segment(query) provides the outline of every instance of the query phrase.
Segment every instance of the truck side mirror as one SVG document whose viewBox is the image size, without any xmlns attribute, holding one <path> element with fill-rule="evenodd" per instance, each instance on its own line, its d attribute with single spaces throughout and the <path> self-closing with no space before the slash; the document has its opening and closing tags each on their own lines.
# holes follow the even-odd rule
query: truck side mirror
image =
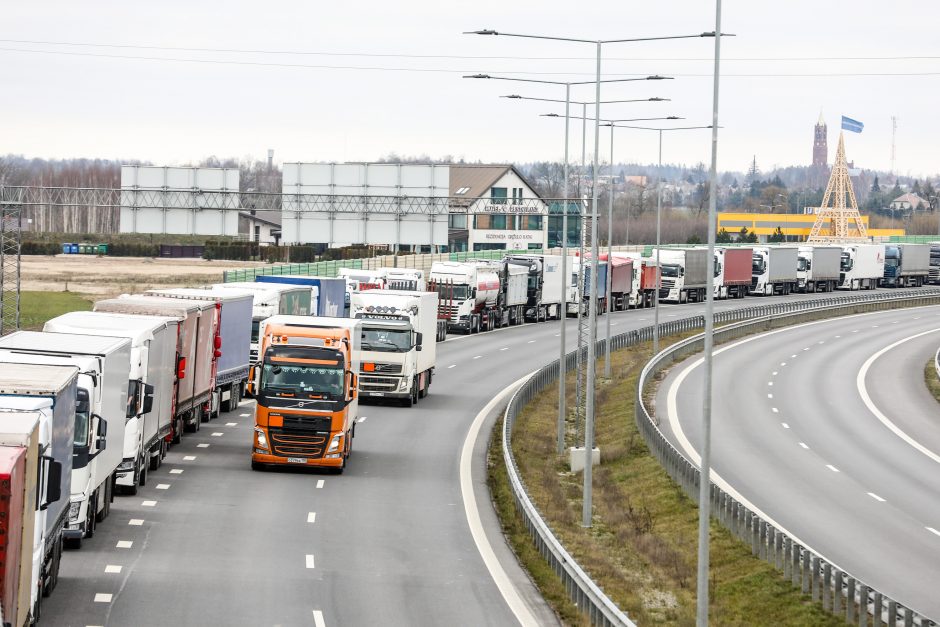
<svg viewBox="0 0 940 627">
<path fill-rule="evenodd" d="M 423 342 L 423 335 L 421 332 L 417 332 L 419 333 L 416 333 L 416 344 L 417 350 L 421 350 Z"/>
<path fill-rule="evenodd" d="M 144 387 L 143 410 L 144 414 L 152 412 L 153 407 L 153 400 L 155 390 L 154 386 L 149 384 L 145 384 Z"/>
<path fill-rule="evenodd" d="M 47 483 L 46 488 L 46 497 L 45 502 L 40 505 L 41 510 L 47 509 L 50 504 L 58 501 L 61 497 L 62 464 L 50 457 L 45 456 L 41 459 L 47 464 L 45 475 Z"/>
<path fill-rule="evenodd" d="M 103 417 L 96 415 L 98 419 L 97 434 L 98 438 L 106 437 L 108 429 L 107 421 Z"/>
</svg>

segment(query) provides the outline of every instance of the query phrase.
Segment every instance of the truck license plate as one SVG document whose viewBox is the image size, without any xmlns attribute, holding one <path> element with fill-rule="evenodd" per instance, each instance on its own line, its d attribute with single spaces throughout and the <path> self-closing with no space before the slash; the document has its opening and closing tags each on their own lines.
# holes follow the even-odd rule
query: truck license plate
<svg viewBox="0 0 940 627">
<path fill-rule="evenodd" d="M 287 460 L 288 463 L 293 463 L 306 464 L 308 459 L 304 458 L 288 457 Z"/>
<path fill-rule="evenodd" d="M 377 396 L 379 397 L 384 396 L 384 392 L 370 392 L 370 395 L 373 396 Z"/>
</svg>

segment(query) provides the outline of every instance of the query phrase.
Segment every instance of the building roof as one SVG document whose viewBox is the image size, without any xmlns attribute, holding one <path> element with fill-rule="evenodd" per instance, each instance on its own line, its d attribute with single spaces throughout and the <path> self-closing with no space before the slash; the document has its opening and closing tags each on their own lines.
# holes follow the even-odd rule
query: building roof
<svg viewBox="0 0 940 627">
<path fill-rule="evenodd" d="M 464 196 L 470 198 L 475 198 L 480 196 L 488 190 L 511 169 L 512 165 L 450 165 L 450 183 L 449 196 Z"/>
<path fill-rule="evenodd" d="M 818 119 L 817 126 L 826 126 L 825 120 L 824 119 L 822 110 L 820 110 L 819 118 Z"/>
<path fill-rule="evenodd" d="M 927 201 L 915 194 L 910 192 L 902 195 L 894 199 L 891 203 L 903 203 L 905 202 L 911 204 L 912 207 L 916 207 L 921 204 L 926 205 L 930 205 Z"/>
<path fill-rule="evenodd" d="M 239 214 L 244 217 L 250 220 L 254 220 L 272 226 L 281 227 L 280 215 L 280 211 L 275 211 L 257 210 L 253 216 L 249 211 L 240 211 Z"/>
</svg>

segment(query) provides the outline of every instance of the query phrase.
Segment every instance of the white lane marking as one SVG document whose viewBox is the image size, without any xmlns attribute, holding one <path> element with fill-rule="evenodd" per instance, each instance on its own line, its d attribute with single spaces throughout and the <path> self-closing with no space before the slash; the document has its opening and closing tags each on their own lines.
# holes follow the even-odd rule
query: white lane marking
<svg viewBox="0 0 940 627">
<path fill-rule="evenodd" d="M 479 359 L 483 356 L 481 355 L 477 355 L 473 357 L 474 360 Z"/>
<path fill-rule="evenodd" d="M 788 424 L 789 423 L 783 422 L 781 424 L 784 429 L 788 429 L 790 428 Z"/>
<path fill-rule="evenodd" d="M 785 362 L 781 362 L 780 365 L 781 367 L 785 367 L 786 366 L 786 362 L 784 361 Z"/>
<path fill-rule="evenodd" d="M 817 343 L 820 345 L 824 344 L 825 342 L 822 340 L 821 340 Z"/>
<path fill-rule="evenodd" d="M 767 395 L 768 399 L 773 399 L 773 394 L 769 393 Z"/>
<path fill-rule="evenodd" d="M 318 610 L 313 610 L 313 616 L 315 627 L 325 627 L 325 622 L 323 616 L 322 611 Z"/>
<path fill-rule="evenodd" d="M 885 502 L 885 499 L 872 492 L 868 492 L 867 494 L 871 497 L 877 501 L 881 502 Z"/>
<path fill-rule="evenodd" d="M 836 467 L 831 464 L 827 464 L 826 467 L 832 471 L 837 473 L 840 472 Z"/>
<path fill-rule="evenodd" d="M 317 481 L 316 488 L 318 489 L 322 489 L 324 485 L 325 480 L 321 479 Z"/>
<path fill-rule="evenodd" d="M 448 369 L 452 369 L 452 368 L 456 367 L 456 364 L 453 364 L 448 366 Z"/>
<path fill-rule="evenodd" d="M 184 456 L 183 459 L 185 461 L 194 461 L 196 460 L 196 456 Z"/>
<path fill-rule="evenodd" d="M 127 549 L 132 548 L 133 544 L 133 541 L 129 541 L 121 540 L 123 541 L 118 541 L 116 545 L 116 548 L 123 548 Z"/>
<path fill-rule="evenodd" d="M 306 568 L 309 569 L 314 569 L 315 567 L 314 556 L 313 554 L 308 554 L 307 553 L 305 563 L 306 561 Z"/>
<path fill-rule="evenodd" d="M 769 386 L 773 386 L 773 382 L 771 381 L 770 381 L 766 384 Z"/>
<path fill-rule="evenodd" d="M 617 326 L 618 323 L 616 322 L 611 322 L 610 325 L 613 326 Z"/>
<path fill-rule="evenodd" d="M 835 339 L 838 339 L 842 337 L 839 335 L 834 336 Z"/>
<path fill-rule="evenodd" d="M 307 516 L 307 523 L 315 523 L 316 519 L 316 513 L 314 512 L 309 512 Z"/>
<path fill-rule="evenodd" d="M 855 330 L 853 330 L 852 333 L 857 333 L 860 331 L 857 329 Z"/>
<path fill-rule="evenodd" d="M 640 319 L 637 320 L 639 321 L 645 321 L 648 319 L 644 318 L 640 318 Z"/>
<path fill-rule="evenodd" d="M 879 328 L 879 325 L 872 325 L 872 328 Z"/>
<path fill-rule="evenodd" d="M 799 442 L 799 446 L 800 446 L 804 449 L 808 450 L 809 448 L 809 446 L 803 442 Z"/>
<path fill-rule="evenodd" d="M 224 424 L 226 425 L 225 426 L 233 427 L 231 426 L 237 426 L 237 423 L 233 422 L 228 422 Z"/>
<path fill-rule="evenodd" d="M 215 432 L 211 433 L 212 438 L 213 437 L 220 437 L 224 435 L 224 433 L 222 432 Z"/>
<path fill-rule="evenodd" d="M 505 351 L 509 349 L 509 347 L 503 347 L 498 350 L 502 351 Z"/>
<path fill-rule="evenodd" d="M 797 356 L 797 354 L 793 354 L 792 353 L 791 358 L 796 358 Z"/>
<path fill-rule="evenodd" d="M 161 490 L 167 490 L 170 488 L 170 484 L 157 484 L 156 489 Z"/>
<path fill-rule="evenodd" d="M 891 325 L 892 324 L 898 324 L 899 321 L 895 320 L 897 321 L 892 321 Z"/>
<path fill-rule="evenodd" d="M 507 604 L 521 625 L 525 627 L 539 625 L 537 620 L 519 594 L 496 555 L 483 528 L 477 504 L 472 475 L 472 460 L 474 445 L 488 414 L 514 392 L 531 374 L 518 379 L 499 393 L 477 414 L 470 427 L 462 446 L 459 465 L 460 475 L 460 487 L 466 516 L 474 542 L 493 580 Z"/>
<path fill-rule="evenodd" d="M 359 423 L 361 423 L 367 420 L 367 416 L 362 416 L 356 421 Z"/>
<path fill-rule="evenodd" d="M 778 413 L 778 408 L 774 407 L 772 408 L 771 408 L 773 413 Z"/>
<path fill-rule="evenodd" d="M 146 500 L 142 502 L 142 506 L 145 507 L 154 507 L 157 505 L 157 501 L 153 500 Z"/>
<path fill-rule="evenodd" d="M 535 343 L 535 340 L 530 340 L 526 343 L 532 344 L 530 343 Z"/>
<path fill-rule="evenodd" d="M 197 448 L 207 448 L 211 445 L 207 443 L 199 443 L 201 444 L 197 444 Z"/>
<path fill-rule="evenodd" d="M 145 520 L 141 519 L 130 519 L 128 524 L 132 526 L 142 526 Z"/>
<path fill-rule="evenodd" d="M 917 316 L 912 319 L 914 320 L 918 320 L 922 318 L 919 316 Z"/>
<path fill-rule="evenodd" d="M 932 527 L 926 527 L 927 530 L 936 535 L 940 536 L 940 531 Z"/>
<path fill-rule="evenodd" d="M 555 336 L 556 337 L 560 337 L 560 333 L 556 333 Z"/>
<path fill-rule="evenodd" d="M 865 382 L 866 375 L 873 363 L 882 355 L 902 344 L 914 339 L 940 331 L 940 327 L 930 330 L 915 334 L 897 341 L 879 350 L 868 359 L 859 370 L 856 381 L 858 390 L 863 402 L 872 414 L 893 433 L 908 444 L 935 462 L 940 464 L 940 455 L 924 446 L 918 442 L 901 429 L 876 407 L 868 392 Z"/>
<path fill-rule="evenodd" d="M 94 598 L 94 602 L 99 603 L 110 603 L 112 599 L 112 594 L 102 593 L 96 593 Z"/>
<path fill-rule="evenodd" d="M 117 574 L 121 573 L 123 567 L 120 565 L 114 565 L 108 564 L 110 565 L 106 565 L 104 572 L 110 574 Z"/>
<path fill-rule="evenodd" d="M 242 417 L 248 417 L 252 414 L 248 413 L 240 413 L 239 416 Z"/>
<path fill-rule="evenodd" d="M 184 472 L 183 469 L 178 469 L 174 468 L 169 471 L 169 474 L 181 474 Z"/>
<path fill-rule="evenodd" d="M 778 371 L 773 371 L 772 374 L 772 376 L 776 376 L 778 373 Z"/>
<path fill-rule="evenodd" d="M 805 351 L 809 351 L 810 349 L 810 347 L 806 347 L 802 350 Z"/>
</svg>

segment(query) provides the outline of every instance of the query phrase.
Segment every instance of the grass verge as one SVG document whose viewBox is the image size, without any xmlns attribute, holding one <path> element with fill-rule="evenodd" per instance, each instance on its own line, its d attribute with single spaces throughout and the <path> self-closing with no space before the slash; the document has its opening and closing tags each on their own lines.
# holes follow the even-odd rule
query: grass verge
<svg viewBox="0 0 940 627">
<path fill-rule="evenodd" d="M 94 302 L 82 294 L 71 292 L 23 291 L 20 296 L 20 306 L 21 328 L 25 330 L 41 330 L 46 321 L 67 312 L 79 310 L 91 310 Z"/>
<path fill-rule="evenodd" d="M 697 509 L 648 451 L 634 421 L 634 391 L 638 374 L 652 352 L 648 343 L 612 354 L 613 380 L 597 383 L 596 441 L 603 457 L 594 472 L 594 515 L 592 529 L 581 528 L 582 475 L 569 472 L 567 458 L 554 452 L 558 386 L 548 387 L 518 416 L 513 440 L 514 452 L 530 497 L 562 543 L 622 610 L 640 625 L 695 625 L 695 576 L 697 557 Z M 717 625 L 840 625 L 840 621 L 790 585 L 775 569 L 752 555 L 750 549 L 713 521 L 711 528 L 711 623 Z M 534 549 L 514 507 L 500 453 L 497 435 L 490 451 L 489 480 L 495 502 L 511 545 L 549 602 L 566 624 L 582 624 L 582 619 L 564 593 L 557 579 Z M 572 391 L 569 407 L 574 406 L 572 378 L 567 389 Z M 573 424 L 569 420 L 570 440 L 574 441 Z"/>
<path fill-rule="evenodd" d="M 940 402 L 940 379 L 938 377 L 934 362 L 934 358 L 932 356 L 927 362 L 925 366 L 924 373 L 925 381 L 928 388 L 938 402 Z"/>
</svg>

